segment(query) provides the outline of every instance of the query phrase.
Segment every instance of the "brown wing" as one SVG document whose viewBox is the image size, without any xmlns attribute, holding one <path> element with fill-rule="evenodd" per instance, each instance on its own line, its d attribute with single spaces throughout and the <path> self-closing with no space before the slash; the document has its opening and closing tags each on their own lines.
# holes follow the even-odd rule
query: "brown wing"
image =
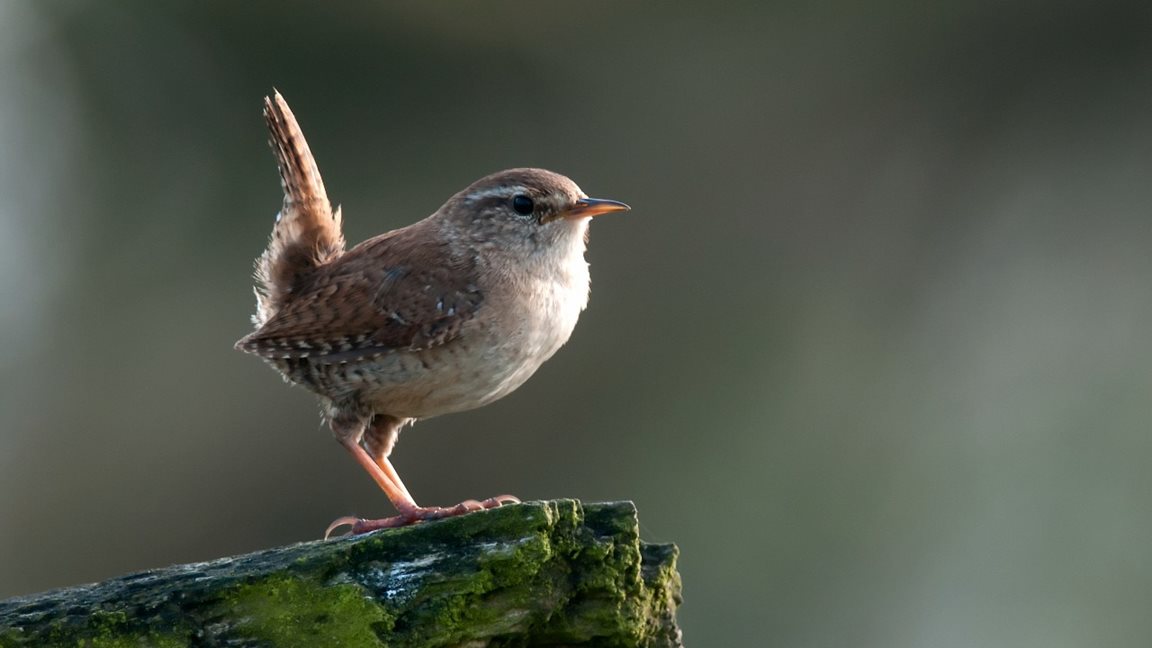
<svg viewBox="0 0 1152 648">
<path fill-rule="evenodd" d="M 236 348 L 268 358 L 311 358 L 323 362 L 338 363 L 400 350 L 413 351 L 444 344 L 454 339 L 484 300 L 479 288 L 467 279 L 475 276 L 472 259 L 454 259 L 443 243 L 429 242 L 431 237 L 417 236 L 416 226 L 368 240 L 333 262 L 320 268 L 301 285 L 299 291 L 258 330 L 239 341 Z"/>
</svg>

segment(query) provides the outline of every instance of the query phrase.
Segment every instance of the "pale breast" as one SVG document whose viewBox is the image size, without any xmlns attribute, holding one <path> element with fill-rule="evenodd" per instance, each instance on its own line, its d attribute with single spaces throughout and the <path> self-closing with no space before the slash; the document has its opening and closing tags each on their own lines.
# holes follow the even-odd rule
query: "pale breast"
<svg viewBox="0 0 1152 648">
<path fill-rule="evenodd" d="M 521 385 L 568 340 L 587 301 L 588 288 L 587 267 L 582 261 L 582 276 L 532 280 L 520 286 L 514 295 L 493 294 L 458 338 L 447 344 L 416 353 L 394 353 L 359 362 L 345 371 L 347 387 L 356 389 L 361 399 L 377 412 L 402 417 L 423 418 L 476 408 L 492 402 L 510 393 Z"/>
</svg>

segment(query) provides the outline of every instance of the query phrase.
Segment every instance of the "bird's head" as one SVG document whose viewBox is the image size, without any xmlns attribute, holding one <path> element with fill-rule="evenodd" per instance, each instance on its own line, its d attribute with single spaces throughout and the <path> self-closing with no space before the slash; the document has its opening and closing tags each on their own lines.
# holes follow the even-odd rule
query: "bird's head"
<svg viewBox="0 0 1152 648">
<path fill-rule="evenodd" d="M 439 212 L 455 231 L 477 244 L 497 246 L 512 250 L 523 247 L 526 253 L 538 252 L 576 241 L 582 246 L 589 220 L 596 215 L 629 210 L 628 205 L 617 201 L 589 198 L 570 178 L 544 169 L 523 168 L 502 171 L 480 179 L 451 198 Z"/>
</svg>

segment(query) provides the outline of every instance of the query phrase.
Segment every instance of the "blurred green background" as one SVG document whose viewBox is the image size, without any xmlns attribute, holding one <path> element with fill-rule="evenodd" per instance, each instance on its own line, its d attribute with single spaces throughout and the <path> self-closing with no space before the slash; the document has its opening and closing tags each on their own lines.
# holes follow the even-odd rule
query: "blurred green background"
<svg viewBox="0 0 1152 648">
<path fill-rule="evenodd" d="M 264 246 L 281 194 L 260 115 L 261 97 L 277 86 L 299 116 L 353 242 L 418 219 L 480 175 L 511 166 L 544 166 L 570 175 L 591 195 L 629 201 L 632 213 L 598 219 L 591 229 L 592 301 L 570 343 L 517 393 L 485 409 L 423 422 L 404 434 L 393 458 L 420 502 L 441 504 L 508 491 L 526 498 L 635 499 L 647 540 L 679 543 L 686 598 L 680 617 L 690 646 L 1146 646 L 1152 627 L 1152 9 L 1146 2 L 737 3 L 725 6 L 616 2 L 298 2 L 188 3 L 0 0 L 0 597 L 316 538 L 337 515 L 389 515 L 387 501 L 321 427 L 312 397 L 230 346 L 250 329 L 252 260 Z"/>
</svg>

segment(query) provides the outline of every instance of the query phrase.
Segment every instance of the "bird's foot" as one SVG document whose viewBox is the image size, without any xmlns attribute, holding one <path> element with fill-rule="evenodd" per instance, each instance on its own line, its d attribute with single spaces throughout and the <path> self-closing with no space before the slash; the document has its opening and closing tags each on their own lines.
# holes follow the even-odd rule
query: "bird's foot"
<svg viewBox="0 0 1152 648">
<path fill-rule="evenodd" d="M 341 535 L 357 535 L 380 529 L 401 527 L 425 521 L 457 516 L 472 512 L 500 507 L 505 504 L 520 503 L 519 499 L 511 495 L 501 495 L 483 500 L 467 500 L 450 507 L 415 507 L 404 510 L 398 515 L 387 518 L 371 520 L 345 516 L 335 520 L 327 527 L 324 538 L 328 539 L 334 530 L 343 526 L 351 526 L 350 532 Z"/>
</svg>

